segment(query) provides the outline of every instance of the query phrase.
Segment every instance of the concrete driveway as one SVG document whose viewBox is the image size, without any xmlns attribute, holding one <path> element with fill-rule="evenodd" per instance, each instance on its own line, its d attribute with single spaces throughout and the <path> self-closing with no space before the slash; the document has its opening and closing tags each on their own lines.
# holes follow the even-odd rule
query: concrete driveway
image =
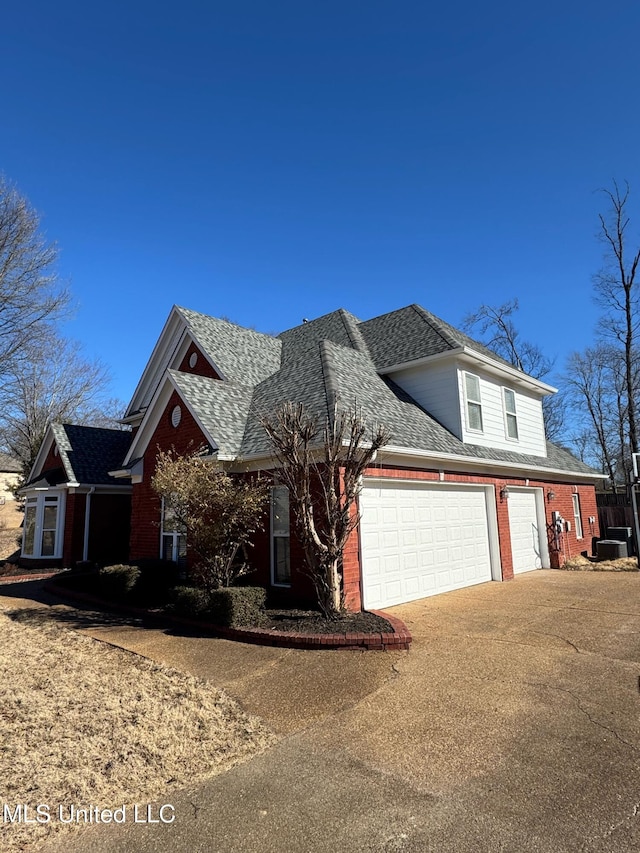
<svg viewBox="0 0 640 853">
<path fill-rule="evenodd" d="M 640 850 L 640 574 L 578 573 L 539 571 L 502 584 L 492 583 L 394 608 L 415 636 L 409 653 L 287 651 L 235 644 L 221 640 L 177 636 L 56 606 L 50 614 L 108 641 L 206 677 L 227 688 L 249 710 L 266 718 L 282 737 L 266 755 L 171 797 L 178 819 L 170 826 L 95 827 L 47 845 L 47 851 L 224 851 L 228 853 L 391 851 L 454 853 L 490 851 L 567 853 Z"/>
</svg>

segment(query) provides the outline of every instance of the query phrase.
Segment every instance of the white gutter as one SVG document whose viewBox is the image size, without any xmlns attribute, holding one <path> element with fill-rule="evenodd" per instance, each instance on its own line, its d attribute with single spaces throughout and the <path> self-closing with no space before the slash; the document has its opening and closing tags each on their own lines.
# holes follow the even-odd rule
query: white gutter
<svg viewBox="0 0 640 853">
<path fill-rule="evenodd" d="M 544 467 L 523 462 L 513 462 L 473 457 L 457 454 L 449 454 L 445 455 L 432 451 L 409 449 L 396 446 L 386 446 L 380 450 L 383 456 L 386 452 L 411 458 L 430 460 L 435 460 L 446 463 L 451 462 L 471 467 L 507 468 L 511 470 L 534 471 L 549 474 L 560 475 L 565 477 L 585 479 L 607 479 L 607 475 L 594 472 L 590 473 Z"/>
<path fill-rule="evenodd" d="M 385 459 L 386 455 L 401 456 L 411 459 L 437 462 L 440 467 L 452 463 L 474 469 L 488 468 L 528 472 L 557 476 L 567 479 L 603 480 L 607 479 L 607 475 L 595 472 L 590 473 L 533 465 L 523 462 L 512 462 L 473 457 L 457 454 L 448 454 L 444 455 L 435 451 L 419 450 L 387 445 L 378 451 L 378 464 L 386 464 Z M 218 456 L 220 461 L 230 461 L 238 464 L 260 462 L 280 464 L 275 456 L 262 453 L 256 453 L 241 457 Z"/>
</svg>

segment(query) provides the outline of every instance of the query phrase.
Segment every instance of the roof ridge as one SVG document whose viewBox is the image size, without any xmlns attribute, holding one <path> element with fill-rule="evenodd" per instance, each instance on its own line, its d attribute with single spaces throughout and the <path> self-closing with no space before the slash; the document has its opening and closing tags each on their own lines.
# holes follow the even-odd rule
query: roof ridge
<svg viewBox="0 0 640 853">
<path fill-rule="evenodd" d="M 433 330 L 450 346 L 454 347 L 458 347 L 462 344 L 448 333 L 440 324 L 446 322 L 427 311 L 421 306 L 414 302 L 410 307 L 426 322 L 430 325 Z M 437 324 L 432 321 L 437 320 Z"/>
<path fill-rule="evenodd" d="M 325 388 L 325 399 L 327 407 L 327 417 L 330 422 L 335 405 L 339 395 L 336 377 L 331 365 L 331 356 L 329 347 L 332 342 L 327 340 L 321 340 L 319 344 L 321 364 Z"/>
<path fill-rule="evenodd" d="M 352 344 L 355 350 L 364 354 L 369 354 L 368 348 L 360 331 L 357 327 L 360 323 L 351 313 L 342 308 L 338 309 L 348 337 Z M 355 326 L 351 321 L 351 317 L 356 321 Z"/>
<path fill-rule="evenodd" d="M 226 318 L 216 317 L 212 315 L 182 306 L 175 305 L 176 310 L 181 313 L 190 329 L 192 329 L 188 314 L 199 316 L 205 320 L 227 325 L 235 328 L 243 332 L 252 334 L 268 340 L 277 341 L 278 337 L 240 324 Z"/>
</svg>

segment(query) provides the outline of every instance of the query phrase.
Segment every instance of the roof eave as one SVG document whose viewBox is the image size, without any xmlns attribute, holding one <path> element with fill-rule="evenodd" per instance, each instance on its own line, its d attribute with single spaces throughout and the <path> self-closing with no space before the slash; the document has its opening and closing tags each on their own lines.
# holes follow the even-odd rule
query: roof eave
<svg viewBox="0 0 640 853">
<path fill-rule="evenodd" d="M 470 468 L 480 468 L 503 469 L 555 476 L 566 478 L 594 481 L 607 479 L 607 475 L 596 472 L 584 472 L 550 467 L 543 464 L 539 465 L 532 465 L 527 462 L 512 462 L 487 458 L 471 457 L 461 454 L 445 453 L 390 445 L 386 445 L 380 452 L 380 456 L 392 455 L 421 460 L 431 460 L 435 462 L 460 464 Z M 541 462 L 545 461 L 541 457 Z"/>
<path fill-rule="evenodd" d="M 421 366 L 444 360 L 462 359 L 475 364 L 479 364 L 492 372 L 508 375 L 515 383 L 526 386 L 544 396 L 556 393 L 558 389 L 552 386 L 526 374 L 514 367 L 492 358 L 479 351 L 467 346 L 461 346 L 435 354 L 392 365 L 378 371 L 383 375 L 387 375 L 407 369 Z"/>
</svg>

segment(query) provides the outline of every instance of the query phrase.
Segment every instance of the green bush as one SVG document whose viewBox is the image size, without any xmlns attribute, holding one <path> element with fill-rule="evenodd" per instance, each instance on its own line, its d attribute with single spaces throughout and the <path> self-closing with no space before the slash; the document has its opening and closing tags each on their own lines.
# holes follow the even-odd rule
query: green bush
<svg viewBox="0 0 640 853">
<path fill-rule="evenodd" d="M 210 593 L 209 616 L 215 624 L 228 627 L 239 627 L 256 625 L 260 623 L 263 614 L 266 597 L 266 589 L 259 587 L 250 587 L 233 587 L 221 588 Z"/>
<path fill-rule="evenodd" d="M 246 627 L 260 624 L 264 609 L 266 594 L 266 589 L 253 587 L 240 587 L 222 588 L 211 592 L 195 587 L 179 586 L 170 591 L 170 610 L 178 615 L 205 620 L 224 627 Z"/>
<path fill-rule="evenodd" d="M 209 594 L 204 590 L 199 588 L 183 586 L 178 586 L 171 590 L 169 596 L 170 601 L 169 605 L 169 609 L 177 615 L 194 618 L 208 618 L 208 614 L 210 603 Z"/>
<path fill-rule="evenodd" d="M 166 560 L 149 558 L 136 561 L 136 565 L 141 572 L 133 593 L 135 600 L 143 606 L 152 606 L 166 603 L 169 597 L 169 591 L 178 581 L 178 567 L 175 562 Z"/>
<path fill-rule="evenodd" d="M 130 597 L 140 576 L 140 572 L 139 567 L 120 564 L 109 566 L 100 569 L 99 576 L 99 589 L 101 594 L 108 598 L 119 601 L 124 601 Z"/>
</svg>

